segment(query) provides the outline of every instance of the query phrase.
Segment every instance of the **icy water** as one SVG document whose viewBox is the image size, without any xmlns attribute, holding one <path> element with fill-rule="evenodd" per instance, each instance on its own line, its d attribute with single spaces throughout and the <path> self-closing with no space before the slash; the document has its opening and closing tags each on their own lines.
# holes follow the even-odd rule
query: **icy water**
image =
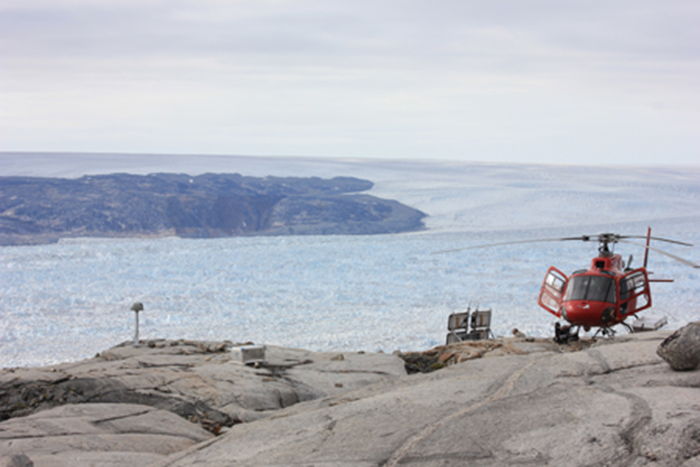
<svg viewBox="0 0 700 467">
<path fill-rule="evenodd" d="M 601 190 L 582 176 L 573 189 L 555 196 L 549 190 L 550 204 L 545 203 L 546 182 L 513 183 L 513 169 L 505 177 L 491 174 L 491 195 L 471 196 L 459 195 L 460 182 L 468 192 L 476 183 L 440 170 L 433 179 L 408 180 L 405 175 L 415 169 L 403 167 L 392 180 L 390 168 L 383 167 L 375 194 L 394 198 L 430 213 L 427 231 L 407 234 L 372 236 L 263 237 L 198 240 L 171 238 L 152 240 L 71 239 L 52 245 L 0 248 L 0 367 L 38 365 L 88 357 L 134 336 L 134 313 L 129 310 L 132 301 L 144 302 L 140 323 L 141 338 L 225 339 L 321 350 L 382 351 L 426 349 L 444 342 L 448 314 L 476 305 L 494 310 L 492 328 L 496 335 L 506 335 L 515 327 L 535 336 L 550 336 L 555 318 L 537 306 L 537 292 L 548 266 L 555 265 L 567 273 L 588 266 L 596 251 L 596 243 L 569 242 L 524 244 L 440 254 L 433 252 L 500 241 L 593 234 L 605 231 L 643 235 L 650 223 L 654 234 L 700 244 L 698 215 L 687 210 L 697 201 L 699 189 L 696 177 L 679 184 L 639 175 L 640 184 L 655 179 L 656 192 L 637 202 L 647 204 L 641 208 L 631 205 L 637 185 L 632 183 L 610 198 L 612 205 L 630 204 L 626 216 L 611 216 L 603 209 L 601 218 L 591 226 L 586 217 L 601 210 Z M 699 318 L 699 271 L 657 254 L 651 253 L 650 267 L 657 277 L 674 277 L 674 284 L 652 284 L 654 306 L 648 314 L 669 316 L 669 330 Z M 698 262 L 700 249 L 654 243 L 657 247 Z M 620 244 L 615 248 L 626 257 L 634 253 L 636 266 L 642 265 L 643 248 Z M 522 189 L 532 190 L 532 201 L 520 199 Z M 597 200 L 595 205 L 575 202 L 578 196 Z M 478 226 L 470 226 L 481 209 L 485 217 Z M 672 186 L 684 190 L 674 202 Z M 557 226 L 557 212 L 567 221 Z M 539 215 L 545 227 L 532 220 Z"/>
</svg>

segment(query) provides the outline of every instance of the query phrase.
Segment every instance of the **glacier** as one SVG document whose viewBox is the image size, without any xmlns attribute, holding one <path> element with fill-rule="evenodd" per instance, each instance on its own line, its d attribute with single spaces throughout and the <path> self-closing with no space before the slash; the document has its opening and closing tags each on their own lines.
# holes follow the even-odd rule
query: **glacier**
<svg viewBox="0 0 700 467">
<path fill-rule="evenodd" d="M 700 244 L 700 167 L 603 167 L 477 163 L 473 162 L 211 156 L 44 154 L 0 153 L 0 170 L 6 175 L 79 177 L 88 174 L 123 172 L 136 173 L 173 172 L 194 175 L 209 172 L 232 172 L 256 176 L 354 176 L 374 181 L 372 195 L 396 200 L 428 213 L 425 232 L 369 236 L 318 236 L 203 239 L 65 239 L 57 244 L 0 248 L 0 367 L 43 365 L 85 358 L 133 337 L 135 319 L 129 305 L 140 300 L 146 308 L 140 315 L 140 338 L 227 340 L 329 351 L 418 351 L 444 343 L 448 314 L 477 306 L 493 309 L 492 329 L 496 335 L 508 335 L 514 327 L 533 336 L 551 336 L 556 318 L 537 306 L 537 294 L 547 268 L 553 264 L 566 273 L 588 266 L 598 247 L 595 242 L 548 242 L 484 248 L 439 254 L 434 253 L 463 247 L 516 240 L 565 237 L 605 232 L 644 235 L 649 225 L 653 235 Z M 674 284 L 652 284 L 653 307 L 644 314 L 668 317 L 670 330 L 700 318 L 698 270 L 651 251 L 649 267 L 654 277 L 675 279 Z M 653 246 L 699 263 L 700 249 L 653 242 Z M 641 266 L 644 248 L 618 243 L 615 249 Z"/>
</svg>

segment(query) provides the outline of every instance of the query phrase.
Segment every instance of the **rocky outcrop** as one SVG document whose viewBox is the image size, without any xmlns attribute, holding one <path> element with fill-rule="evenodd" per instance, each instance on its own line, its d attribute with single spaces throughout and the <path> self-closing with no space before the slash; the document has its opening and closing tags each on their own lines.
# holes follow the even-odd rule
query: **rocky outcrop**
<svg viewBox="0 0 700 467">
<path fill-rule="evenodd" d="M 230 342 L 144 341 L 142 346 L 120 345 L 90 360 L 44 368 L 3 370 L 0 379 L 0 407 L 13 406 L 12 418 L 0 423 L 0 458 L 28 460 L 37 465 L 67 465 L 50 461 L 46 453 L 57 452 L 56 460 L 77 459 L 77 464 L 182 466 L 199 465 L 275 466 L 290 465 L 353 466 L 442 465 L 559 465 L 700 466 L 700 371 L 674 372 L 655 352 L 669 332 L 650 332 L 560 345 L 544 339 L 516 338 L 452 344 L 416 354 L 440 364 L 440 371 L 406 375 L 403 367 L 407 362 L 395 355 L 354 353 L 323 353 L 268 347 L 268 362 L 259 368 L 242 366 L 226 350 Z M 52 393 L 52 386 L 87 380 L 119 382 L 126 404 L 99 401 L 99 390 L 80 402 L 81 392 L 68 386 Z M 236 421 L 230 426 L 215 427 L 205 421 L 215 410 Z M 200 417 L 175 416 L 171 408 L 190 403 Z M 144 397 L 139 404 L 132 403 L 134 397 Z"/>
<path fill-rule="evenodd" d="M 238 363 L 230 351 L 232 342 L 221 342 L 150 340 L 138 348 L 127 342 L 108 350 L 89 360 L 47 367 L 6 369 L 0 374 L 0 421 L 23 416 L 60 405 L 90 403 L 123 403 L 144 405 L 172 412 L 214 433 L 238 423 L 264 418 L 274 411 L 302 402 L 342 392 L 367 384 L 404 375 L 403 362 L 393 355 L 345 353 L 342 360 L 333 359 L 339 354 L 314 353 L 302 350 L 286 349 L 271 346 L 266 349 L 267 363 L 254 367 Z"/>
<path fill-rule="evenodd" d="M 425 214 L 394 201 L 356 193 L 368 190 L 373 186 L 372 182 L 349 177 L 338 177 L 328 180 L 317 178 L 248 177 L 237 174 L 207 174 L 196 176 L 181 174 L 153 174 L 146 176 L 123 174 L 111 174 L 68 179 L 20 177 L 0 177 L 0 245 L 54 242 L 59 238 L 84 236 L 107 237 L 155 237 L 172 235 L 194 238 L 206 238 L 250 235 L 367 234 L 395 233 L 422 229 Z"/>
<path fill-rule="evenodd" d="M 510 339 L 464 341 L 437 347 L 423 351 L 418 352 L 398 353 L 397 355 L 405 361 L 405 368 L 408 374 L 419 373 L 429 373 L 446 367 L 455 364 L 484 357 L 493 357 L 509 355 L 522 355 L 537 352 L 576 352 L 587 348 L 597 342 L 588 339 L 570 342 L 565 345 L 559 345 L 551 339 L 536 338 L 528 337 L 521 333 L 522 337 Z"/>
<path fill-rule="evenodd" d="M 372 385 L 340 395 L 299 404 L 280 411 L 272 418 L 232 427 L 228 433 L 204 445 L 194 446 L 161 462 L 157 466 L 222 465 L 254 466 L 311 465 L 336 466 L 459 465 L 482 466 L 505 465 L 563 465 L 696 466 L 700 461 L 700 372 L 674 373 L 655 353 L 656 347 L 669 333 L 648 333 L 601 340 L 578 352 L 561 352 L 534 342 L 518 342 L 519 353 L 498 356 L 493 352 L 426 374 L 417 374 Z"/>
<path fill-rule="evenodd" d="M 404 376 L 403 362 L 394 355 L 359 353 L 321 353 L 267 346 L 265 363 L 256 367 L 243 365 L 230 350 L 232 342 L 149 340 L 137 347 L 125 342 L 88 360 L 40 368 L 8 368 L 0 372 L 0 421 L 0 466 L 24 454 L 36 465 L 69 465 L 72 458 L 79 461 L 76 465 L 147 465 L 164 456 L 225 432 L 235 425 L 269 417 L 281 409 L 302 402 L 339 394 L 367 385 Z M 58 457 L 47 457 L 52 452 Z"/>
<path fill-rule="evenodd" d="M 658 355 L 664 359 L 669 365 L 673 369 L 677 371 L 685 371 L 697 369 L 700 364 L 700 322 L 695 322 L 687 325 L 675 332 L 661 343 L 657 350 Z"/>
</svg>

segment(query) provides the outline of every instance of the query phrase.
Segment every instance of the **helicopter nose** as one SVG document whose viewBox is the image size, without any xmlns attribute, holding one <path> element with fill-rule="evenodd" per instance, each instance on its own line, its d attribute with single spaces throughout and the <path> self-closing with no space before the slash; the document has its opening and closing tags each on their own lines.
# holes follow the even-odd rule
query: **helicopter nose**
<svg viewBox="0 0 700 467">
<path fill-rule="evenodd" d="M 603 314 L 609 315 L 609 313 L 604 313 L 609 306 L 609 304 L 602 302 L 576 301 L 564 302 L 565 315 L 567 320 L 574 325 L 591 326 L 602 326 L 604 321 Z M 606 316 L 605 322 L 610 320 L 613 316 Z"/>
</svg>

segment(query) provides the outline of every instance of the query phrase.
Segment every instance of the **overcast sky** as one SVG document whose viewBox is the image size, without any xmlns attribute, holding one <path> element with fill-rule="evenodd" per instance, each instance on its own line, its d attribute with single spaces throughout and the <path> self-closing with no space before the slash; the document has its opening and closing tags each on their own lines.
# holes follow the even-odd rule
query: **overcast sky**
<svg viewBox="0 0 700 467">
<path fill-rule="evenodd" d="M 426 1 L 404 0 L 0 0 L 0 151 L 44 151 L 317 156 L 351 158 L 430 159 L 581 164 L 700 164 L 700 3 L 696 0 L 533 0 L 436 0 Z"/>
</svg>

